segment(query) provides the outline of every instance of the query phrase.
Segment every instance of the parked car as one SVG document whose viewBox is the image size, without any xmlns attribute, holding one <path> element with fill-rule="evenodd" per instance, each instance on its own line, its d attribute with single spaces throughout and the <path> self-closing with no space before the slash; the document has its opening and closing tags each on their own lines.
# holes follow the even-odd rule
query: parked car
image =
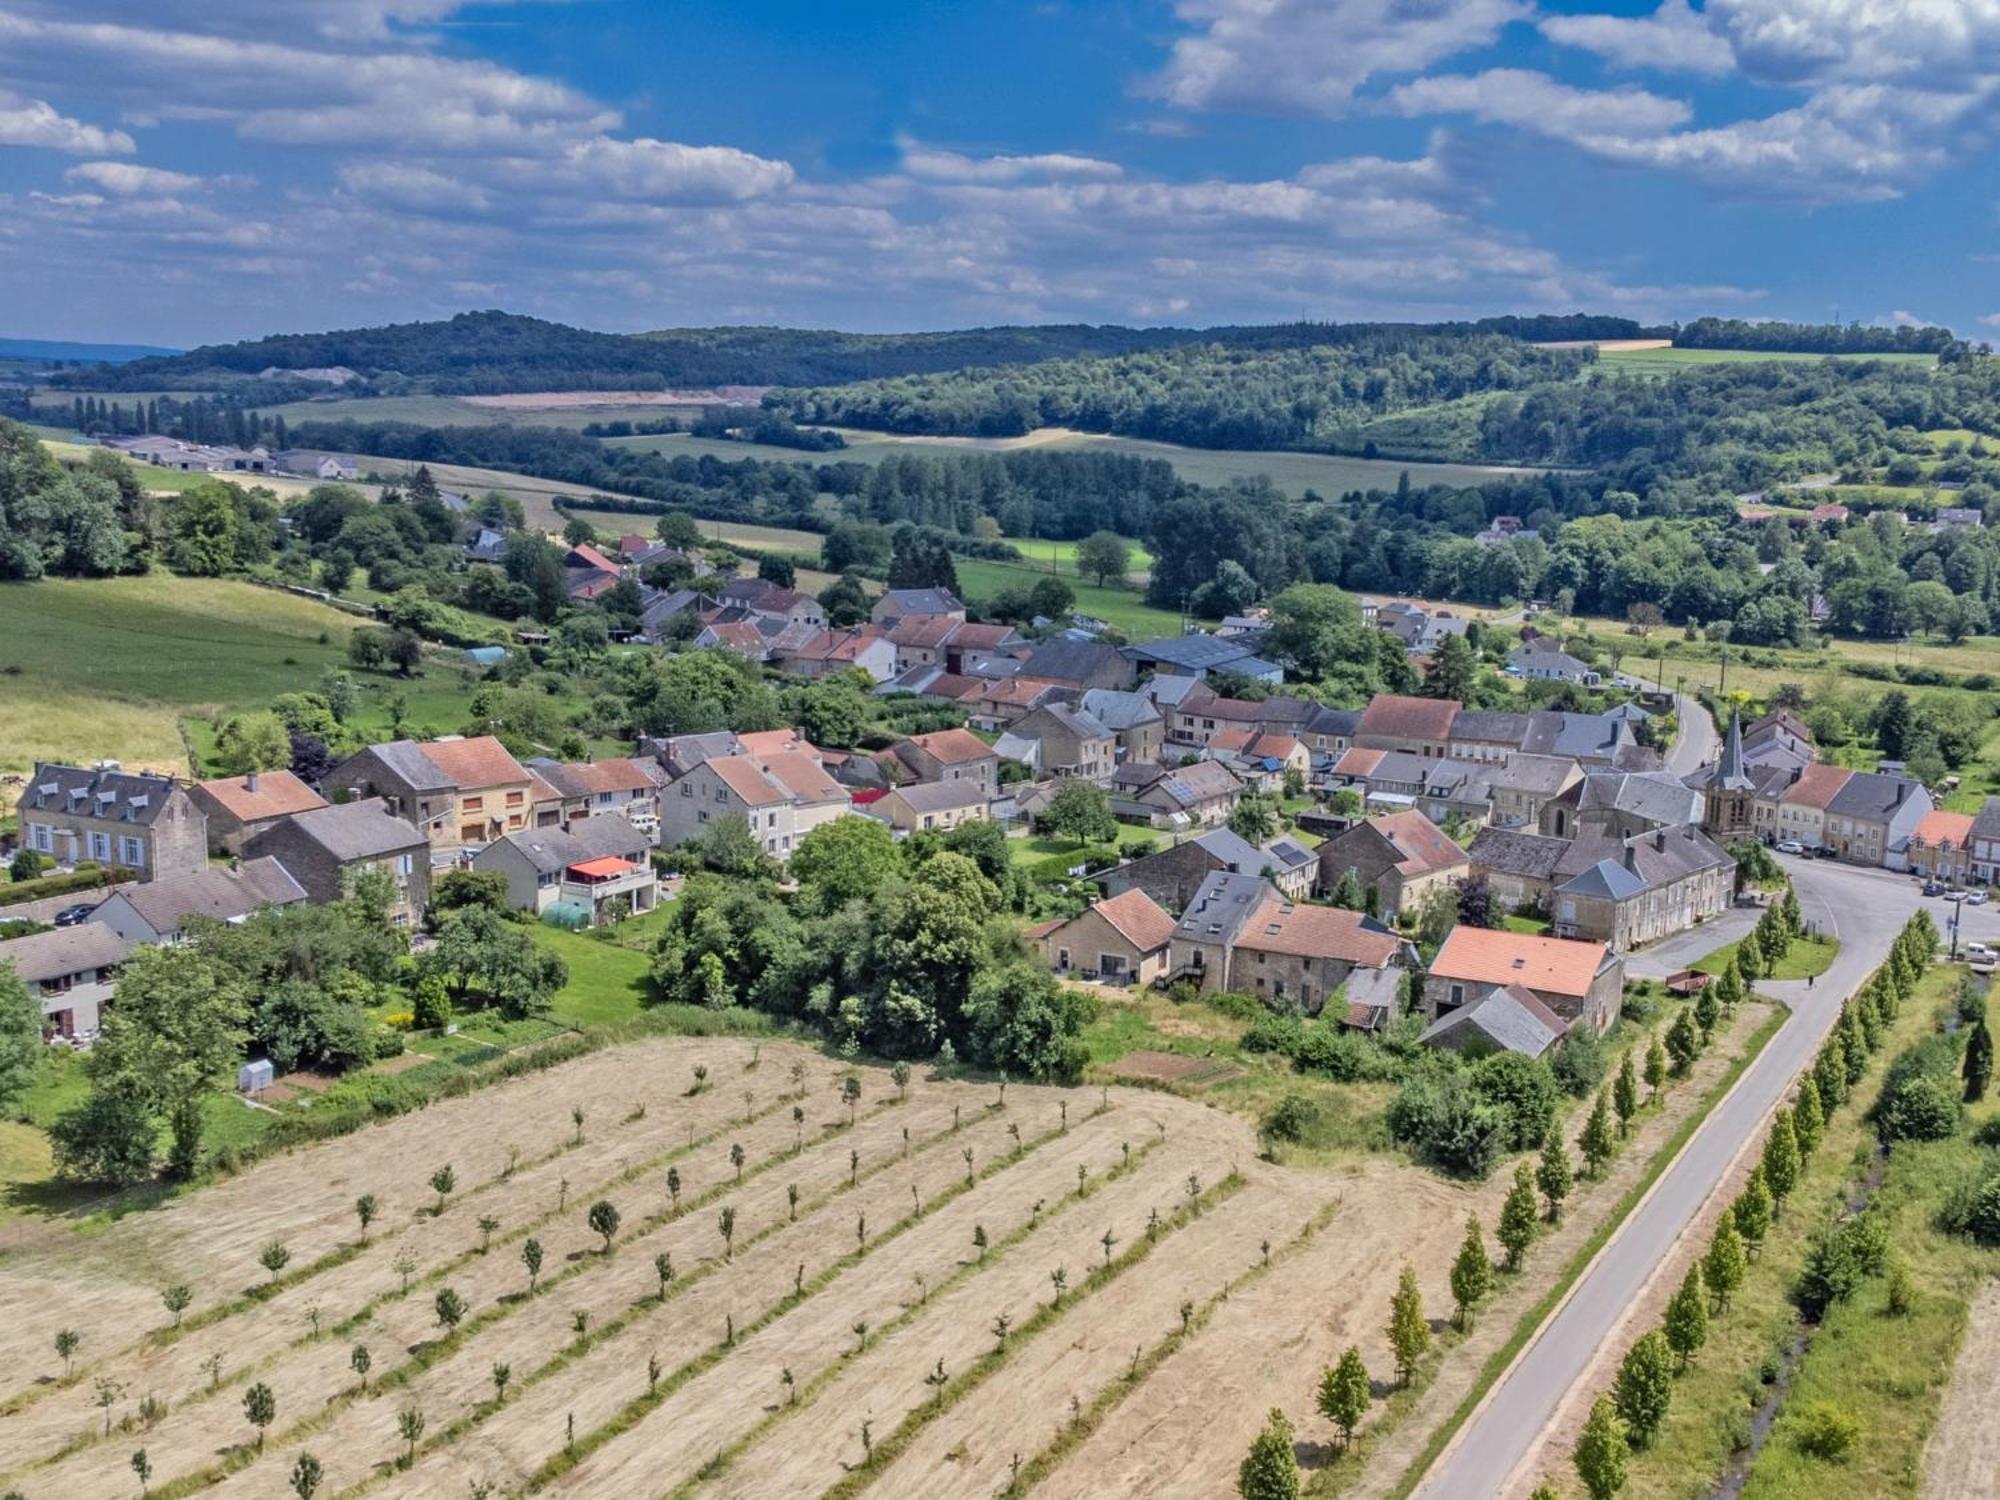
<svg viewBox="0 0 2000 1500">
<path fill-rule="evenodd" d="M 1803 845 L 1795 840 L 1786 839 L 1779 842 L 1775 846 L 1777 852 L 1789 855 L 1800 855 L 1804 853 Z"/>
<path fill-rule="evenodd" d="M 1923 885 L 1921 894 L 1926 897 L 1936 897 L 1943 894 L 1945 888 L 1940 882 L 1928 881 Z"/>
<path fill-rule="evenodd" d="M 1964 956 L 1969 963 L 1994 963 L 1999 956 L 1989 945 L 1979 942 L 1968 942 L 1964 948 Z"/>
<path fill-rule="evenodd" d="M 1986 889 L 1980 888 L 1969 891 L 1965 898 L 1966 904 L 1975 905 L 1981 905 L 1987 902 L 1989 894 Z"/>
<path fill-rule="evenodd" d="M 57 927 L 68 927 L 81 924 L 96 910 L 95 904 L 78 904 L 63 909 L 57 913 L 53 919 L 53 924 Z"/>
</svg>

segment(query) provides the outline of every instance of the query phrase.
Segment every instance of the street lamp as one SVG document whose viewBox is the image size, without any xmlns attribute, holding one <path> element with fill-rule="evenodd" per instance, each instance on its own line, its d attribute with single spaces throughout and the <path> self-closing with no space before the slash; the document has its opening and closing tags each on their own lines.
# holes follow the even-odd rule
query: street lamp
<svg viewBox="0 0 2000 1500">
<path fill-rule="evenodd" d="M 1950 926 L 1949 961 L 1955 962 L 1958 956 L 1957 951 L 1963 905 L 1966 893 L 1961 889 L 1954 898 L 1954 913 Z"/>
</svg>

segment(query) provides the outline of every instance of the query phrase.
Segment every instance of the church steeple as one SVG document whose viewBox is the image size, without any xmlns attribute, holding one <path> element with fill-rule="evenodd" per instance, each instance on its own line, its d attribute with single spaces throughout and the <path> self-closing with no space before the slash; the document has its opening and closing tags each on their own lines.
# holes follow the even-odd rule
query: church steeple
<svg viewBox="0 0 2000 1500">
<path fill-rule="evenodd" d="M 1720 790 L 1743 790 L 1751 788 L 1752 783 L 1744 771 L 1740 717 L 1740 710 L 1733 710 L 1730 724 L 1716 768 L 1713 783 Z"/>
</svg>

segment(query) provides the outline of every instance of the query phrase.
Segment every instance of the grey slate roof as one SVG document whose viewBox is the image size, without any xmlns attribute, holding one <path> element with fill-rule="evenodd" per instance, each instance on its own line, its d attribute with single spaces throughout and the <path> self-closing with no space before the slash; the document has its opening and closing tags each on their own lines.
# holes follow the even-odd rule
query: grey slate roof
<svg viewBox="0 0 2000 1500">
<path fill-rule="evenodd" d="M 1486 827 L 1478 832 L 1466 850 L 1475 872 L 1485 869 L 1526 879 L 1550 880 L 1555 877 L 1557 866 L 1570 847 L 1569 841 L 1520 830 Z"/>
<path fill-rule="evenodd" d="M 1237 663 L 1255 657 L 1254 648 L 1240 640 L 1199 634 L 1190 634 L 1177 637 L 1159 637 L 1124 648 L 1126 656 L 1139 664 L 1161 663 L 1188 671 L 1228 669 Z"/>
<path fill-rule="evenodd" d="M 10 964 L 22 982 L 32 985 L 89 970 L 115 966 L 123 962 L 132 946 L 108 926 L 88 921 L 65 928 L 58 928 L 0 943 L 0 971 Z"/>
<path fill-rule="evenodd" d="M 22 808 L 62 813 L 147 826 L 155 821 L 178 783 L 173 778 L 48 763 L 36 764 L 19 802 Z"/>
<path fill-rule="evenodd" d="M 1462 710 L 1454 718 L 1447 735 L 1447 741 L 1495 743 L 1519 746 L 1529 731 L 1532 715 L 1523 712 L 1479 710 Z"/>
<path fill-rule="evenodd" d="M 1577 769 L 1576 761 L 1568 757 L 1539 755 L 1522 752 L 1511 755 L 1491 772 L 1494 791 L 1513 791 L 1529 794 L 1554 795 L 1562 790 Z"/>
<path fill-rule="evenodd" d="M 1647 882 L 1634 872 L 1612 859 L 1606 858 L 1597 861 L 1565 882 L 1557 889 L 1566 895 L 1623 900 L 1641 894 L 1647 887 Z"/>
<path fill-rule="evenodd" d="M 1040 711 L 1049 715 L 1073 734 L 1084 739 L 1101 739 L 1110 737 L 1112 732 L 1107 726 L 1090 713 L 1072 707 L 1066 704 L 1052 702 L 1042 706 Z"/>
<path fill-rule="evenodd" d="M 1168 674 L 1152 677 L 1139 690 L 1162 706 L 1171 708 L 1187 704 L 1190 699 L 1213 695 L 1210 689 L 1198 679 L 1181 675 Z"/>
<path fill-rule="evenodd" d="M 1282 873 L 1296 870 L 1302 867 L 1317 864 L 1317 853 L 1294 839 L 1287 837 L 1279 837 L 1266 844 L 1258 851 L 1272 868 Z"/>
<path fill-rule="evenodd" d="M 648 843 L 647 836 L 626 819 L 616 814 L 605 814 L 576 821 L 568 831 L 557 828 L 527 830 L 507 835 L 496 843 L 506 843 L 522 854 L 533 868 L 543 873 L 554 873 L 574 863 L 604 857 L 643 859 Z"/>
<path fill-rule="evenodd" d="M 453 789 L 454 782 L 425 754 L 421 743 L 405 739 L 375 745 L 370 748 L 377 758 L 413 789 L 419 791 L 437 791 Z"/>
<path fill-rule="evenodd" d="M 1883 821 L 1895 813 L 1919 788 L 1918 783 L 1906 778 L 1874 772 L 1855 772 L 1840 788 L 1828 804 L 1828 815 Z"/>
<path fill-rule="evenodd" d="M 1700 822 L 1704 810 L 1701 796 L 1666 772 L 1599 772 L 1588 774 L 1575 790 L 1580 814 L 1600 810 L 1629 814 L 1664 827 Z"/>
<path fill-rule="evenodd" d="M 1117 663 L 1124 668 L 1118 648 L 1102 642 L 1053 639 L 1040 643 L 1022 663 L 1019 675 L 1056 681 L 1079 683 L 1104 670 L 1108 663 Z"/>
<path fill-rule="evenodd" d="M 891 589 L 884 596 L 902 616 L 935 615 L 964 613 L 966 607 L 951 591 L 941 588 Z"/>
<path fill-rule="evenodd" d="M 1638 833 L 1622 840 L 1601 834 L 1586 834 L 1570 845 L 1558 867 L 1558 875 L 1570 877 L 1558 890 L 1571 894 L 1624 898 L 1650 888 L 1665 886 L 1705 870 L 1733 865 L 1733 857 L 1693 824 Z M 1610 865 L 1630 879 L 1598 878 L 1602 866 Z"/>
<path fill-rule="evenodd" d="M 384 799 L 374 798 L 343 804 L 337 804 L 294 815 L 287 821 L 341 863 L 400 853 L 429 842 L 410 823 L 388 812 Z"/>
<path fill-rule="evenodd" d="M 1271 889 L 1261 875 L 1218 870 L 1206 875 L 1175 928 L 1175 937 L 1206 943 L 1233 943 L 1245 924 Z"/>
<path fill-rule="evenodd" d="M 1162 722 L 1164 717 L 1157 705 L 1143 693 L 1106 689 L 1089 689 L 1082 694 L 1080 708 L 1110 731 L 1119 732 L 1149 723 Z"/>
<path fill-rule="evenodd" d="M 966 780 L 913 783 L 897 788 L 891 795 L 899 796 L 913 811 L 934 813 L 985 804 L 990 800 L 989 793 L 976 784 Z"/>
<path fill-rule="evenodd" d="M 2000 797 L 1989 796 L 1976 816 L 1971 831 L 1971 837 L 2000 840 Z"/>
<path fill-rule="evenodd" d="M 1517 985 L 1493 991 L 1478 1000 L 1443 1015 L 1422 1033 L 1420 1041 L 1435 1044 L 1439 1039 L 1468 1027 L 1475 1029 L 1495 1046 L 1533 1058 L 1541 1056 L 1567 1029 L 1559 1017 L 1531 993 Z"/>
<path fill-rule="evenodd" d="M 1362 711 L 1358 709 L 1345 709 L 1317 706 L 1303 725 L 1304 732 L 1311 734 L 1347 738 L 1351 739 L 1359 724 Z"/>
<path fill-rule="evenodd" d="M 157 933 L 177 932 L 191 916 L 226 921 L 247 916 L 267 905 L 282 905 L 307 900 L 307 893 L 275 857 L 266 856 L 245 861 L 238 870 L 216 866 L 152 882 L 125 886 L 118 893 Z"/>
</svg>

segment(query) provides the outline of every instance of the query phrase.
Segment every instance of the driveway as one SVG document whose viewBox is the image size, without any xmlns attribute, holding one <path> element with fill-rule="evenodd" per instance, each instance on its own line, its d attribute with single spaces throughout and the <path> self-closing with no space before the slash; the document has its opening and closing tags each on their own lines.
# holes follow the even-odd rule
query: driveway
<svg viewBox="0 0 2000 1500">
<path fill-rule="evenodd" d="M 1814 1054 L 1838 1014 L 1839 1005 L 1882 959 L 1905 919 L 1923 900 L 1908 877 L 1814 861 L 1787 860 L 1808 921 L 1835 933 L 1844 945 L 1830 968 L 1810 990 L 1804 982 L 1760 983 L 1757 989 L 1787 1003 L 1793 1014 L 1714 1110 L 1477 1410 L 1416 1492 L 1426 1500 L 1484 1500 L 1506 1491 L 1565 1398 L 1617 1327 L 1626 1309 L 1641 1297 L 1677 1236 L 1704 1204 Z M 1967 935 L 1977 936 L 1989 925 L 2000 934 L 2000 913 L 1986 907 L 1966 909 Z M 1931 903 L 1940 924 L 1950 916 Z M 1703 934 L 1713 947 L 1714 925 Z"/>
</svg>

